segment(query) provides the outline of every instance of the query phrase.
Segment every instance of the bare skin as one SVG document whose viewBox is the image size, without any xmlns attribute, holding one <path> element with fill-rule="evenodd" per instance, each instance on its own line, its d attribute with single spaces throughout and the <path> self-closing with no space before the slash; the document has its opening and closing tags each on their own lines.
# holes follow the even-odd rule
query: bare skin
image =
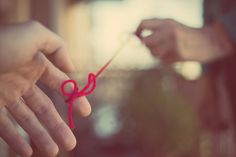
<svg viewBox="0 0 236 157">
<path fill-rule="evenodd" d="M 154 19 L 143 20 L 136 30 L 136 34 L 141 40 L 149 49 L 152 54 L 156 57 L 158 57 L 166 63 L 172 63 L 176 61 L 198 61 L 204 63 L 209 62 L 228 56 L 232 54 L 233 46 L 229 37 L 227 33 L 219 22 L 206 27 L 198 29 L 188 27 L 171 19 L 158 19 L 156 18 Z M 143 30 L 148 30 L 153 31 L 151 35 L 144 37 L 142 35 Z"/>
<path fill-rule="evenodd" d="M 72 150 L 76 144 L 76 140 L 72 132 L 65 122 L 62 119 L 56 110 L 54 105 L 50 99 L 35 83 L 39 81 L 45 84 L 45 85 L 61 94 L 60 87 L 61 83 L 70 78 L 65 74 L 68 72 L 73 72 L 75 69 L 67 53 L 67 50 L 63 40 L 53 33 L 37 22 L 32 21 L 30 22 L 0 27 L 0 88 L 0 137 L 18 154 L 23 157 L 28 157 L 32 155 L 33 151 L 31 147 L 18 133 L 12 122 L 8 117 L 5 111 L 8 111 L 11 115 L 27 133 L 40 152 L 45 156 L 53 157 L 56 156 L 60 148 L 67 150 Z M 86 98 L 82 97 L 74 102 L 75 110 L 83 116 L 89 115 L 91 111 L 90 105 Z M 69 86 L 68 91 L 73 90 Z"/>
</svg>

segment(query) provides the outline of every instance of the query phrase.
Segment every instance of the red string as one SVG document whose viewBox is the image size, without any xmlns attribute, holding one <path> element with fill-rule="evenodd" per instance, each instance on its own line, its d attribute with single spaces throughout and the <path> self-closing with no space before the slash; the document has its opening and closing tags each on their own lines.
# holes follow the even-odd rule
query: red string
<svg viewBox="0 0 236 157">
<path fill-rule="evenodd" d="M 95 90 L 96 86 L 96 80 L 99 76 L 109 65 L 112 61 L 122 50 L 125 46 L 125 45 L 129 43 L 130 38 L 128 38 L 127 41 L 122 44 L 107 63 L 95 74 L 93 73 L 89 73 L 88 77 L 88 81 L 85 87 L 80 91 L 79 92 L 79 88 L 75 80 L 68 80 L 64 81 L 61 85 L 61 90 L 63 95 L 69 97 L 66 101 L 69 105 L 68 110 L 68 114 L 69 124 L 70 128 L 74 128 L 74 125 L 72 116 L 73 106 L 75 99 L 80 97 L 82 96 L 86 96 L 90 94 Z M 67 93 L 65 90 L 65 86 L 70 83 L 74 86 L 73 90 L 71 93 Z"/>
<path fill-rule="evenodd" d="M 66 101 L 69 104 L 68 109 L 68 114 L 69 124 L 70 128 L 74 128 L 74 124 L 72 116 L 73 109 L 73 105 L 76 98 L 77 98 L 91 94 L 95 89 L 96 87 L 96 75 L 92 73 L 89 73 L 88 77 L 88 81 L 86 86 L 80 91 L 79 92 L 79 88 L 75 80 L 67 80 L 63 82 L 61 86 L 61 90 L 63 95 L 69 97 Z M 69 93 L 65 91 L 65 86 L 69 84 L 72 84 L 73 86 L 73 91 L 70 93 Z"/>
<path fill-rule="evenodd" d="M 99 75 L 106 69 L 114 58 L 114 55 L 96 74 L 92 73 L 89 73 L 88 77 L 88 81 L 85 87 L 79 91 L 79 88 L 75 80 L 72 80 L 72 79 L 64 81 L 61 85 L 61 90 L 63 95 L 69 97 L 66 101 L 69 104 L 68 109 L 68 114 L 69 124 L 70 128 L 74 128 L 74 124 L 72 114 L 73 110 L 73 106 L 75 99 L 80 97 L 89 95 L 90 94 L 95 90 L 96 86 L 96 80 Z M 67 93 L 65 90 L 65 86 L 69 84 L 72 84 L 73 86 L 73 91 L 71 93 Z"/>
</svg>

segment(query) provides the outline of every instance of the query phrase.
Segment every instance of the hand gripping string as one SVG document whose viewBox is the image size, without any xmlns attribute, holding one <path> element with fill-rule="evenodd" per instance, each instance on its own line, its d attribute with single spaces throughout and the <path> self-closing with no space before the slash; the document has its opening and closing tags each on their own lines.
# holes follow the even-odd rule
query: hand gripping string
<svg viewBox="0 0 236 157">
<path fill-rule="evenodd" d="M 68 114 L 69 124 L 70 128 L 74 128 L 74 124 L 72 115 L 73 107 L 74 102 L 76 98 L 77 98 L 91 94 L 95 89 L 96 87 L 96 75 L 92 73 L 89 73 L 88 77 L 88 81 L 85 87 L 80 91 L 79 92 L 79 88 L 75 80 L 67 80 L 63 82 L 61 86 L 61 90 L 63 95 L 69 97 L 66 101 L 69 105 L 68 110 Z M 73 86 L 73 91 L 70 93 L 69 93 L 65 91 L 65 86 L 69 84 L 72 84 Z"/>
</svg>

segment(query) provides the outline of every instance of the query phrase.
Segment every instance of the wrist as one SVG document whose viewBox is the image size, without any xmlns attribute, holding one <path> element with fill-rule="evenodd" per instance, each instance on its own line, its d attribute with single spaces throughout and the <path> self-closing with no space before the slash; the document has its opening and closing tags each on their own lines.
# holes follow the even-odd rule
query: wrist
<svg viewBox="0 0 236 157">
<path fill-rule="evenodd" d="M 223 26 L 219 24 L 213 24 L 215 25 L 210 25 L 202 28 L 200 29 L 196 29 L 187 27 L 181 28 L 177 31 L 178 33 L 177 38 L 178 36 L 178 48 L 180 55 L 181 57 L 182 55 L 183 60 L 190 60 L 202 62 L 210 62 L 228 56 L 232 54 L 233 48 L 232 43 L 229 38 Z"/>
<path fill-rule="evenodd" d="M 210 43 L 214 49 L 215 52 L 214 52 L 217 57 L 218 55 L 220 59 L 221 58 L 229 56 L 233 53 L 234 47 L 234 45 L 229 35 L 225 29 L 222 23 L 217 22 L 215 23 L 210 25 L 203 28 L 204 32 L 207 36 Z"/>
</svg>

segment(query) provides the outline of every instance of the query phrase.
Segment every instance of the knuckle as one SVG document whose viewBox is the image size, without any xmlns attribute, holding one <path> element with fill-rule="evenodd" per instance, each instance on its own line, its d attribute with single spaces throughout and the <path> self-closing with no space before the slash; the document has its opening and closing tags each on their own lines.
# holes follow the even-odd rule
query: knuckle
<svg viewBox="0 0 236 157">
<path fill-rule="evenodd" d="M 23 100 L 20 98 L 18 99 L 13 103 L 12 103 L 6 107 L 9 109 L 12 110 L 18 110 L 18 109 L 20 105 L 20 102 L 21 104 Z"/>
<path fill-rule="evenodd" d="M 47 65 L 46 59 L 45 58 L 42 53 L 36 53 L 34 56 L 30 65 L 30 67 L 28 71 L 29 71 L 27 78 L 32 81 L 31 86 L 34 86 L 32 85 L 36 83 L 36 82 L 41 76 L 45 70 L 45 69 Z"/>
<path fill-rule="evenodd" d="M 37 130 L 37 132 L 36 132 L 32 135 L 33 139 L 37 140 L 40 139 L 46 139 L 47 138 L 47 134 L 45 130 L 41 129 L 42 130 Z M 49 143 L 49 139 L 45 141 L 47 142 L 48 143 Z"/>
<path fill-rule="evenodd" d="M 61 89 L 61 82 L 58 80 L 54 80 L 56 81 L 51 81 L 51 85 L 52 89 L 56 91 L 60 91 Z"/>
<path fill-rule="evenodd" d="M 36 104 L 35 107 L 35 112 L 38 114 L 36 115 L 43 116 L 49 115 L 49 109 L 50 111 L 49 107 L 50 105 L 47 107 L 43 105 Z"/>
<path fill-rule="evenodd" d="M 52 126 L 52 130 L 55 131 L 61 131 L 65 129 L 65 125 L 64 121 L 59 121 L 61 122 L 57 122 Z"/>
<path fill-rule="evenodd" d="M 28 114 L 24 114 L 19 116 L 18 117 L 19 121 L 25 124 L 31 124 L 32 118 L 31 119 L 32 116 Z"/>
<path fill-rule="evenodd" d="M 50 67 L 46 67 L 46 68 L 41 78 L 42 81 L 49 87 L 53 90 L 58 91 L 60 91 L 61 83 L 64 79 L 60 78 L 55 78 L 55 80 L 50 80 L 55 76 L 51 76 L 50 72 L 51 74 L 51 72 L 49 68 Z"/>
<path fill-rule="evenodd" d="M 37 53 L 36 53 L 33 59 L 36 63 L 38 65 L 42 68 L 45 68 L 47 65 L 46 59 L 45 58 L 41 52 Z"/>
<path fill-rule="evenodd" d="M 166 28 L 168 29 L 165 29 L 165 32 L 167 36 L 170 40 L 175 40 L 176 39 L 177 31 L 178 31 L 176 27 L 177 26 L 171 25 L 168 24 Z"/>
<path fill-rule="evenodd" d="M 42 75 L 45 70 L 47 66 L 47 62 L 45 58 L 41 52 L 39 56 L 42 56 L 37 59 L 38 67 L 39 67 L 38 70 L 39 68 L 38 75 L 40 77 Z"/>
<path fill-rule="evenodd" d="M 45 56 L 41 53 L 39 53 L 38 60 L 39 61 L 40 61 L 42 67 L 42 64 L 45 68 L 47 66 L 47 62 Z"/>
<path fill-rule="evenodd" d="M 66 49 L 66 42 L 63 40 L 64 39 L 59 36 L 53 33 L 51 34 L 53 39 L 51 40 L 55 40 L 56 45 L 55 48 L 55 53 L 57 51 Z"/>
<path fill-rule="evenodd" d="M 36 87 L 32 86 L 24 93 L 24 98 L 29 100 L 33 100 L 35 97 L 35 88 Z"/>
<path fill-rule="evenodd" d="M 61 37 L 56 35 L 58 42 L 63 46 L 67 45 L 66 44 L 65 40 Z"/>
</svg>

